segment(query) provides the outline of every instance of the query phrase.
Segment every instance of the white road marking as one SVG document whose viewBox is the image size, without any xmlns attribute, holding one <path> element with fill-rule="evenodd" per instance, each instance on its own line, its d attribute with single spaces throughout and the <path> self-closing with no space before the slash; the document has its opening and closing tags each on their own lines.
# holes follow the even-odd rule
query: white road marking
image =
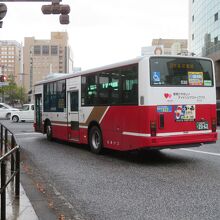
<svg viewBox="0 0 220 220">
<path fill-rule="evenodd" d="M 180 149 L 180 150 L 192 152 L 204 154 L 215 156 L 220 156 L 220 153 L 215 153 L 203 151 L 194 150 L 190 149 Z"/>
<path fill-rule="evenodd" d="M 21 133 L 16 133 L 13 135 L 18 136 L 31 135 L 42 135 L 42 133 L 34 132 L 25 132 Z"/>
</svg>

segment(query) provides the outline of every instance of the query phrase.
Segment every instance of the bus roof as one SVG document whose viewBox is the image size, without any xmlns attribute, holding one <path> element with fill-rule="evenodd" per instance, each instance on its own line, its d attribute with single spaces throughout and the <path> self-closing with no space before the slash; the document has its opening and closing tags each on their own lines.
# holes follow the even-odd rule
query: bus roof
<svg viewBox="0 0 220 220">
<path fill-rule="evenodd" d="M 180 58 L 197 59 L 204 59 L 212 61 L 212 60 L 208 58 L 192 56 L 170 55 L 153 55 L 149 56 L 142 56 L 132 59 L 115 63 L 112 64 L 99 67 L 73 73 L 56 73 L 55 72 L 54 77 L 50 77 L 38 82 L 33 86 L 35 86 L 49 82 L 57 81 L 59 80 L 66 79 L 79 76 L 89 74 L 87 73 L 98 72 L 103 70 L 112 69 L 121 66 L 125 66 L 140 62 L 142 60 L 146 59 L 150 59 L 150 57 L 176 57 Z"/>
</svg>

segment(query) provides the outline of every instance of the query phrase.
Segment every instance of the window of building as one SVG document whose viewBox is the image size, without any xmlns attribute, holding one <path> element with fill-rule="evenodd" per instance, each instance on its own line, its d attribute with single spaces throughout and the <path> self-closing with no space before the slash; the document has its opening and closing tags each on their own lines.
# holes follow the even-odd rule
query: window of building
<svg viewBox="0 0 220 220">
<path fill-rule="evenodd" d="M 215 13 L 214 17 L 214 21 L 217 21 L 218 19 L 218 13 L 219 12 Z"/>
<path fill-rule="evenodd" d="M 51 48 L 51 55 L 58 55 L 58 46 L 54 45 L 52 45 Z"/>
<path fill-rule="evenodd" d="M 192 22 L 194 22 L 194 14 L 192 17 Z"/>
<path fill-rule="evenodd" d="M 218 43 L 218 36 L 214 38 L 214 44 L 217 45 Z"/>
<path fill-rule="evenodd" d="M 194 34 L 192 34 L 192 40 L 194 40 Z"/>
<path fill-rule="evenodd" d="M 43 45 L 42 48 L 42 55 L 49 55 L 49 46 L 47 45 Z"/>
<path fill-rule="evenodd" d="M 34 55 L 41 55 L 41 46 L 40 45 L 36 45 L 35 47 L 34 45 Z"/>
</svg>

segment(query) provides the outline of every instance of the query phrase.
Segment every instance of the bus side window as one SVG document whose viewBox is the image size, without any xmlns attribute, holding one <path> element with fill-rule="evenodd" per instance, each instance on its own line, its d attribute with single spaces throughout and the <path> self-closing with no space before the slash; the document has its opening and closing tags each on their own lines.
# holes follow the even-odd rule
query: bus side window
<svg viewBox="0 0 220 220">
<path fill-rule="evenodd" d="M 131 100 L 130 100 L 132 103 L 136 103 L 136 99 L 138 98 L 138 84 L 136 83 L 135 82 L 132 86 L 131 93 L 130 92 L 131 96 Z"/>
<path fill-rule="evenodd" d="M 102 104 L 107 104 L 108 102 L 108 89 L 106 88 L 101 88 L 99 91 L 99 103 Z"/>
</svg>

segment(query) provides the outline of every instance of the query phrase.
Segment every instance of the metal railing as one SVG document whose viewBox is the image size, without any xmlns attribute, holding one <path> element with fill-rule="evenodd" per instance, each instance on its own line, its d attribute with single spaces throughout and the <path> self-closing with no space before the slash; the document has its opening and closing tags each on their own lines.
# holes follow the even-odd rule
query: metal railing
<svg viewBox="0 0 220 220">
<path fill-rule="evenodd" d="M 0 153 L 1 175 L 1 187 L 0 191 L 1 199 L 1 220 L 5 220 L 6 218 L 6 189 L 7 187 L 10 182 L 14 183 L 15 197 L 17 199 L 19 199 L 20 195 L 20 146 L 17 145 L 15 138 L 12 132 L 3 125 L 0 122 Z M 11 166 L 11 173 L 10 178 L 9 176 L 7 180 L 7 166 L 10 162 Z"/>
</svg>

